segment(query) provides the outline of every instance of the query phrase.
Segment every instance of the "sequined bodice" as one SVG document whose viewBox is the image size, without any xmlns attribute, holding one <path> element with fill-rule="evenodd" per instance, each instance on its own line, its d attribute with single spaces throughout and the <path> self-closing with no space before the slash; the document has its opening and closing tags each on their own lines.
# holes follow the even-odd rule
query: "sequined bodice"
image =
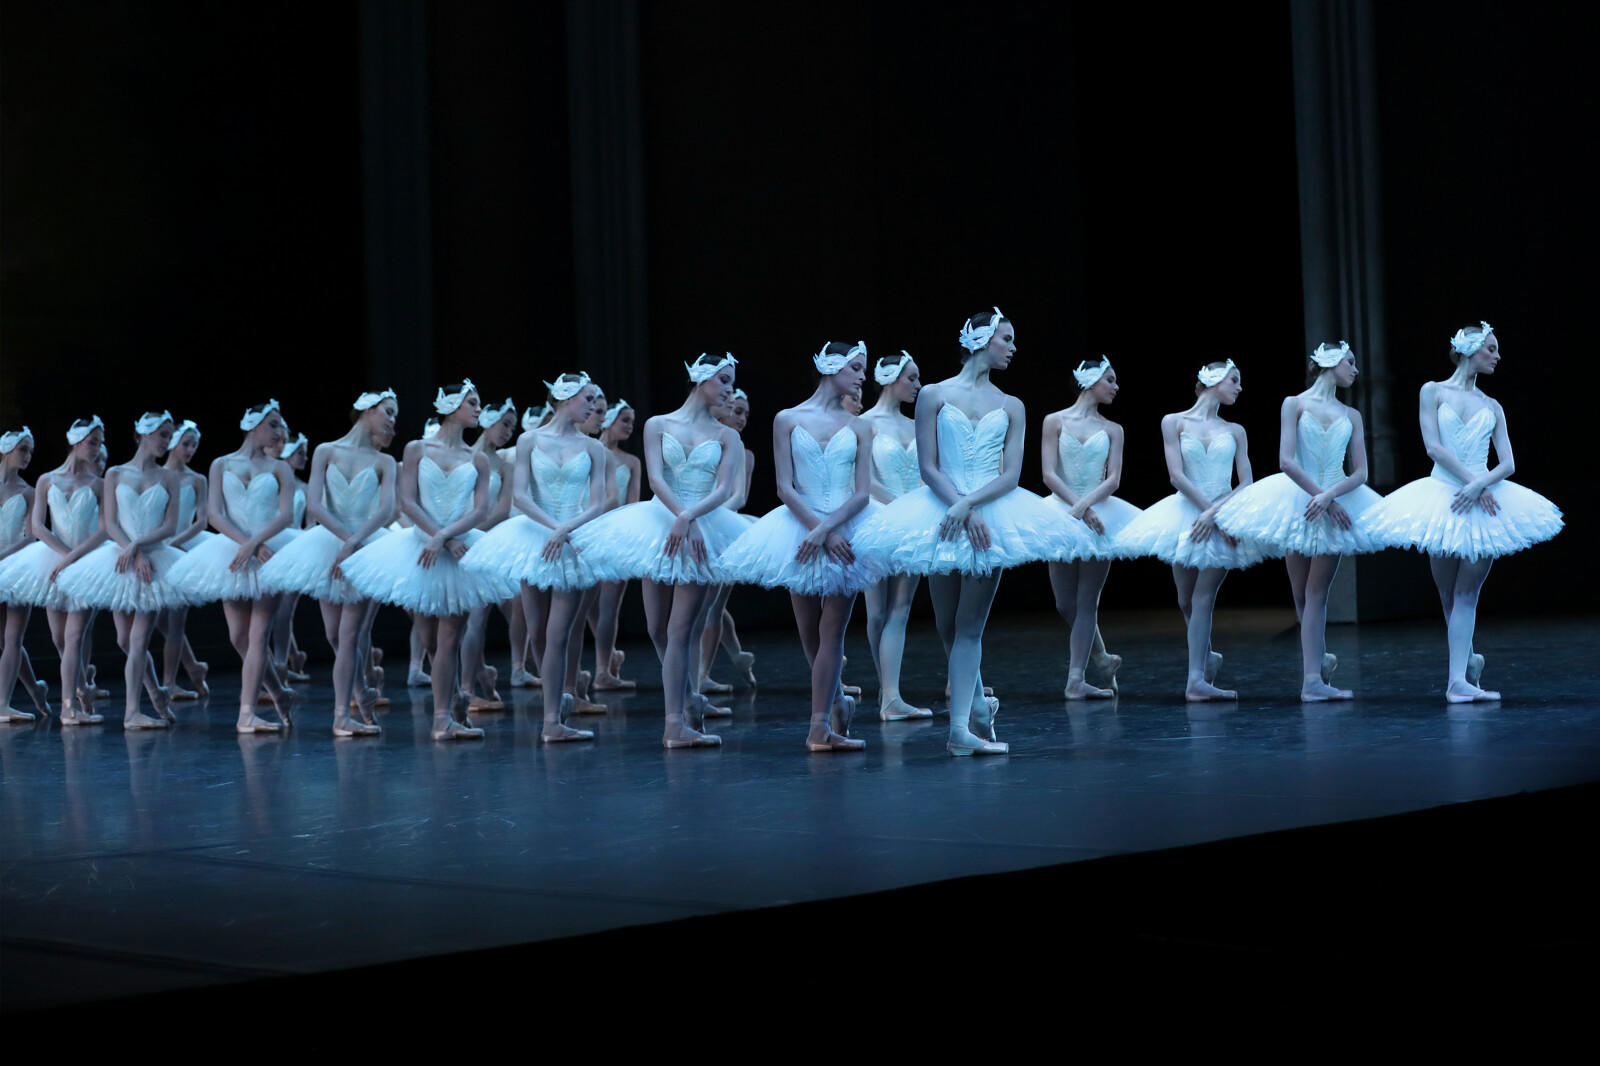
<svg viewBox="0 0 1600 1066">
<path fill-rule="evenodd" d="M 1009 419 L 1003 407 L 990 411 L 974 422 L 960 410 L 950 405 L 941 407 L 936 417 L 940 470 L 953 482 L 956 490 L 964 494 L 971 493 L 994 479 L 1001 469 Z"/>
<path fill-rule="evenodd" d="M 1233 464 L 1237 444 L 1231 432 L 1223 431 L 1205 443 L 1188 433 L 1180 434 L 1179 446 L 1183 459 L 1184 473 L 1208 500 L 1215 500 L 1231 489 Z"/>
<path fill-rule="evenodd" d="M 348 479 L 337 465 L 330 462 L 326 468 L 324 480 L 324 503 L 331 515 L 350 532 L 356 532 L 371 519 L 379 504 L 380 486 L 375 467 L 368 466 L 358 471 L 353 478 Z"/>
<path fill-rule="evenodd" d="M 223 471 L 223 496 L 229 519 L 248 536 L 253 536 L 270 524 L 277 517 L 279 485 L 275 475 L 270 473 L 256 474 L 248 484 L 231 471 Z"/>
<path fill-rule="evenodd" d="M 614 474 L 615 488 L 615 499 L 618 504 L 626 503 L 631 476 L 631 471 L 626 464 L 618 463 Z"/>
<path fill-rule="evenodd" d="M 914 438 L 903 448 L 896 438 L 887 433 L 876 433 L 872 439 L 871 452 L 874 473 L 878 481 L 896 498 L 920 486 L 921 482 L 916 444 Z"/>
<path fill-rule="evenodd" d="M 542 449 L 535 447 L 530 454 L 531 480 L 531 493 L 541 509 L 558 522 L 564 522 L 582 513 L 586 508 L 589 498 L 592 459 L 588 451 L 584 450 L 570 456 L 564 463 L 558 462 Z"/>
<path fill-rule="evenodd" d="M 722 457 L 722 447 L 720 441 L 713 438 L 704 440 L 686 452 L 680 441 L 670 433 L 662 432 L 661 444 L 662 472 L 667 485 L 682 504 L 688 505 L 699 501 L 712 492 L 716 485 L 717 469 Z"/>
<path fill-rule="evenodd" d="M 186 480 L 179 488 L 179 504 L 178 529 L 180 533 L 193 525 L 195 519 L 197 503 L 196 491 L 194 483 Z"/>
<path fill-rule="evenodd" d="M 1075 436 L 1063 429 L 1058 436 L 1058 454 L 1060 462 L 1060 475 L 1074 498 L 1081 498 L 1099 486 L 1105 479 L 1106 465 L 1110 447 L 1110 438 L 1105 430 L 1098 430 L 1081 443 Z"/>
<path fill-rule="evenodd" d="M 836 431 L 823 446 L 805 429 L 797 424 L 791 432 L 791 451 L 794 487 L 815 514 L 826 515 L 836 510 L 854 493 L 857 450 L 857 435 L 847 426 Z"/>
<path fill-rule="evenodd" d="M 1441 439 L 1451 450 L 1463 466 L 1472 474 L 1481 474 L 1487 471 L 1488 453 L 1496 424 L 1494 415 L 1488 407 L 1481 408 L 1464 422 L 1452 407 L 1442 403 L 1438 409 L 1437 420 Z M 1436 464 L 1431 476 L 1456 484 L 1457 479 Z"/>
<path fill-rule="evenodd" d="M 91 486 L 81 486 L 74 490 L 70 497 L 52 482 L 47 494 L 51 530 L 69 548 L 75 547 L 95 532 L 99 524 L 99 503 L 97 495 Z"/>
<path fill-rule="evenodd" d="M 142 539 L 161 524 L 170 498 L 167 489 L 159 483 L 148 487 L 141 493 L 128 484 L 122 482 L 116 486 L 117 520 L 122 532 L 131 539 Z"/>
<path fill-rule="evenodd" d="M 1315 479 L 1319 486 L 1326 488 L 1342 480 L 1345 475 L 1344 459 L 1353 428 L 1349 418 L 1342 415 L 1326 427 L 1308 412 L 1301 412 L 1297 424 L 1297 461 L 1303 470 Z"/>
<path fill-rule="evenodd" d="M 20 491 L 0 505 L 0 547 L 5 547 L 14 543 L 19 539 L 27 513 L 27 500 L 24 494 Z"/>
<path fill-rule="evenodd" d="M 432 457 L 424 455 L 418 463 L 418 492 L 420 506 L 441 529 L 455 523 L 472 508 L 477 475 L 476 466 L 470 461 L 464 462 L 446 474 Z"/>
</svg>

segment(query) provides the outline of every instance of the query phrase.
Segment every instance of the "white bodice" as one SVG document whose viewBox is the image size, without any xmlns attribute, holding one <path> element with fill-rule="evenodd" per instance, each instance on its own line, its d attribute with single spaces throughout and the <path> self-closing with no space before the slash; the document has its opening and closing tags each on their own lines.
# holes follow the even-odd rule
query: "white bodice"
<svg viewBox="0 0 1600 1066">
<path fill-rule="evenodd" d="M 179 495 L 179 512 L 177 529 L 180 533 L 192 526 L 195 519 L 197 504 L 196 490 L 193 482 L 187 480 L 180 486 Z"/>
<path fill-rule="evenodd" d="M 356 532 L 371 519 L 379 504 L 380 484 L 375 466 L 368 466 L 358 471 L 354 478 L 348 479 L 336 464 L 330 462 L 326 467 L 324 479 L 324 503 L 331 515 L 351 533 Z"/>
<path fill-rule="evenodd" d="M 569 457 L 565 463 L 558 462 L 542 449 L 535 447 L 530 453 L 531 478 L 530 483 L 531 495 L 542 510 L 557 522 L 565 522 L 586 510 L 589 497 L 592 460 L 586 449 Z"/>
<path fill-rule="evenodd" d="M 1301 468 L 1324 489 L 1342 480 L 1345 476 L 1345 456 L 1353 428 L 1351 420 L 1343 414 L 1325 428 L 1312 414 L 1302 411 L 1297 422 L 1297 438 L 1296 459 Z"/>
<path fill-rule="evenodd" d="M 128 484 L 120 483 L 116 486 L 117 517 L 119 526 L 124 534 L 131 539 L 139 540 L 161 525 L 170 496 L 164 485 L 158 484 L 151 485 L 141 493 Z"/>
<path fill-rule="evenodd" d="M 627 465 L 619 462 L 616 468 L 614 476 L 615 484 L 615 500 L 618 505 L 626 503 L 631 476 L 631 471 Z"/>
<path fill-rule="evenodd" d="M 1488 454 L 1496 423 L 1494 414 L 1487 406 L 1480 409 L 1464 422 L 1449 404 L 1441 404 L 1437 413 L 1437 421 L 1441 439 L 1468 471 L 1476 475 L 1487 471 Z M 1452 483 L 1458 483 L 1456 478 L 1436 464 L 1431 476 Z"/>
<path fill-rule="evenodd" d="M 0 548 L 8 546 L 20 539 L 24 522 L 28 511 L 27 500 L 23 492 L 19 491 L 0 505 Z"/>
<path fill-rule="evenodd" d="M 455 523 L 472 508 L 477 476 L 476 466 L 470 460 L 459 465 L 446 474 L 431 456 L 423 455 L 418 464 L 418 492 L 420 506 L 441 529 Z"/>
<path fill-rule="evenodd" d="M 791 432 L 791 452 L 793 472 L 793 487 L 814 513 L 823 516 L 837 510 L 854 493 L 857 450 L 857 436 L 848 426 L 837 430 L 823 446 L 803 427 L 796 425 Z"/>
<path fill-rule="evenodd" d="M 1179 443 L 1184 473 L 1208 500 L 1214 500 L 1228 492 L 1232 485 L 1233 462 L 1237 445 L 1231 432 L 1223 431 L 1204 444 L 1195 436 L 1185 433 L 1180 434 Z"/>
<path fill-rule="evenodd" d="M 491 510 L 497 505 L 503 485 L 503 480 L 502 476 L 497 469 L 491 469 L 490 474 L 490 504 Z"/>
<path fill-rule="evenodd" d="M 921 482 L 916 443 L 913 438 L 904 448 L 895 437 L 886 433 L 877 433 L 872 437 L 871 458 L 875 478 L 896 498 L 920 486 Z"/>
<path fill-rule="evenodd" d="M 69 548 L 74 548 L 97 530 L 99 523 L 99 502 L 97 493 L 89 486 L 81 486 L 74 490 L 70 497 L 52 482 L 47 494 L 51 531 Z"/>
<path fill-rule="evenodd" d="M 722 448 L 719 440 L 713 438 L 702 441 L 687 453 L 679 440 L 668 432 L 663 432 L 661 440 L 662 473 L 667 485 L 682 504 L 687 505 L 698 502 L 714 490 L 717 480 L 717 470 L 722 457 Z"/>
<path fill-rule="evenodd" d="M 297 486 L 294 492 L 293 503 L 292 522 L 290 528 L 297 529 L 303 528 L 306 505 L 306 494 L 305 489 Z"/>
<path fill-rule="evenodd" d="M 1105 479 L 1106 466 L 1110 448 L 1110 439 L 1106 430 L 1098 430 L 1082 442 L 1063 428 L 1058 437 L 1058 452 L 1061 478 L 1075 498 L 1080 499 L 1100 485 Z"/>
<path fill-rule="evenodd" d="M 229 519 L 247 536 L 253 536 L 273 522 L 278 513 L 279 484 L 273 473 L 256 474 L 247 484 L 229 469 L 223 473 L 223 497 Z"/>
<path fill-rule="evenodd" d="M 986 413 L 974 423 L 965 413 L 950 405 L 942 406 L 936 416 L 940 469 L 963 495 L 973 492 L 994 479 L 1001 470 L 1009 419 L 1003 407 Z"/>
</svg>

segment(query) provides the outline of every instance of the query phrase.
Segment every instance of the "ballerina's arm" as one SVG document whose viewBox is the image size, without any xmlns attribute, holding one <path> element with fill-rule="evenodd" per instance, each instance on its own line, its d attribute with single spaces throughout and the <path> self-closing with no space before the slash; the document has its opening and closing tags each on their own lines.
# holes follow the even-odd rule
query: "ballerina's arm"
<svg viewBox="0 0 1600 1066">
<path fill-rule="evenodd" d="M 590 471 L 588 481 L 588 507 L 567 521 L 554 526 L 552 534 L 542 549 L 542 556 L 548 561 L 555 561 L 574 530 L 604 514 L 610 509 L 610 474 L 604 446 L 597 441 L 590 439 L 584 445 L 590 457 Z M 580 550 L 574 545 L 574 551 Z"/>
<path fill-rule="evenodd" d="M 19 527 L 17 539 L 9 544 L 0 546 L 0 562 L 35 540 L 31 527 L 31 522 L 25 520 Z M 30 487 L 23 485 L 18 494 L 24 498 L 26 513 L 31 514 L 35 497 L 34 490 Z"/>
<path fill-rule="evenodd" d="M 512 484 L 512 505 L 535 522 L 550 529 L 557 529 L 558 523 L 535 500 L 532 491 L 531 458 L 537 444 L 536 430 L 524 432 L 519 438 L 516 447 Z"/>
<path fill-rule="evenodd" d="M 333 455 L 332 445 L 324 444 L 317 446 L 313 453 L 307 490 L 306 515 L 308 520 L 321 525 L 340 540 L 345 541 L 350 539 L 350 531 L 324 506 L 326 477 L 326 469 Z"/>
<path fill-rule="evenodd" d="M 33 513 L 30 520 L 34 537 L 44 543 L 63 557 L 52 572 L 52 579 L 68 566 L 104 543 L 108 538 L 102 517 L 101 525 L 81 543 L 70 549 L 46 524 L 45 519 L 48 508 L 46 482 L 52 476 L 47 474 L 40 478 L 36 487 Z M 88 483 L 95 493 L 103 497 L 103 480 L 97 477 Z"/>
</svg>

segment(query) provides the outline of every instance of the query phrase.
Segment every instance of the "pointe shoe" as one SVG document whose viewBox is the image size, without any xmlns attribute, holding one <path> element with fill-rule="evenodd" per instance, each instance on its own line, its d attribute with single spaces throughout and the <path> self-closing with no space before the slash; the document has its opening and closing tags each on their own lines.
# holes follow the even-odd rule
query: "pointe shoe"
<svg viewBox="0 0 1600 1066">
<path fill-rule="evenodd" d="M 199 699 L 199 692 L 187 689 L 175 685 L 170 687 L 171 697 L 174 701 L 181 702 L 194 701 Z"/>
<path fill-rule="evenodd" d="M 880 706 L 879 716 L 882 721 L 899 721 L 915 719 L 932 718 L 934 712 L 930 709 L 913 707 L 900 698 L 895 698 L 886 705 Z"/>
<path fill-rule="evenodd" d="M 998 742 L 995 725 L 1000 705 L 998 698 L 986 695 L 982 702 L 982 711 L 975 703 L 969 715 L 969 730 L 973 735 L 990 742 Z"/>
<path fill-rule="evenodd" d="M 370 663 L 365 673 L 365 681 L 368 686 L 375 689 L 381 689 L 385 679 L 385 672 L 381 667 Z"/>
<path fill-rule="evenodd" d="M 593 678 L 591 672 L 586 670 L 579 670 L 574 684 L 575 694 L 581 698 L 588 698 L 591 683 Z"/>
<path fill-rule="evenodd" d="M 1185 698 L 1187 702 L 1236 702 L 1239 694 L 1233 690 L 1223 690 L 1207 682 L 1202 681 L 1198 686 L 1193 684 L 1186 687 Z"/>
<path fill-rule="evenodd" d="M 625 652 L 614 648 L 608 664 L 610 673 L 614 676 L 620 675 L 620 670 L 626 658 Z"/>
<path fill-rule="evenodd" d="M 1079 676 L 1075 681 L 1069 674 L 1069 680 L 1063 691 L 1064 698 L 1069 701 L 1083 701 L 1091 699 L 1110 699 L 1118 695 L 1113 689 L 1096 687 Z"/>
<path fill-rule="evenodd" d="M 426 687 L 431 685 L 431 676 L 419 667 L 413 665 L 408 668 L 407 687 Z"/>
<path fill-rule="evenodd" d="M 541 740 L 545 743 L 555 743 L 592 740 L 595 734 L 591 731 L 578 729 L 565 725 L 566 719 L 575 712 L 576 700 L 573 694 L 567 693 L 562 695 L 557 722 L 553 723 L 546 722 L 541 733 Z"/>
<path fill-rule="evenodd" d="M 1466 673 L 1466 678 L 1469 685 L 1476 687 L 1480 685 L 1485 663 L 1485 657 L 1477 653 L 1470 653 Z"/>
<path fill-rule="evenodd" d="M 510 675 L 510 686 L 514 688 L 534 687 L 538 680 L 531 672 L 514 666 Z"/>
<path fill-rule="evenodd" d="M 96 725 L 104 722 L 104 715 L 94 712 L 91 690 L 84 688 L 79 690 L 70 702 L 70 712 L 68 702 L 64 700 L 61 718 L 62 724 L 83 725 Z"/>
<path fill-rule="evenodd" d="M 1219 653 L 1213 651 L 1208 653 L 1207 663 L 1204 668 L 1203 676 L 1206 684 L 1213 685 L 1225 658 Z"/>
<path fill-rule="evenodd" d="M 236 722 L 236 734 L 276 733 L 283 731 L 284 725 L 280 723 L 260 718 L 252 713 L 245 721 Z"/>
<path fill-rule="evenodd" d="M 450 741 L 480 739 L 484 737 L 484 730 L 472 726 L 468 723 L 458 721 L 447 713 L 443 715 L 436 714 L 431 736 L 434 741 Z"/>
<path fill-rule="evenodd" d="M 285 669 L 285 676 L 290 680 L 296 682 L 307 682 L 311 680 L 311 676 L 307 673 L 302 672 L 291 667 Z"/>
<path fill-rule="evenodd" d="M 991 719 L 989 737 L 971 730 L 961 731 L 953 729 L 946 746 L 950 755 L 959 757 L 1009 754 L 1009 744 L 997 741 L 993 736 Z"/>
<path fill-rule="evenodd" d="M 190 673 L 190 680 L 199 699 L 206 699 L 209 695 L 209 688 L 207 682 L 207 678 L 209 670 L 209 664 L 205 662 L 197 662 L 194 669 Z"/>
<path fill-rule="evenodd" d="M 733 692 L 733 686 L 730 684 L 716 681 L 708 677 L 701 683 L 700 692 L 706 694 L 726 694 Z"/>
<path fill-rule="evenodd" d="M 18 723 L 35 721 L 37 717 L 34 713 L 19 710 L 6 706 L 0 708 L 0 722 L 13 722 Z"/>
<path fill-rule="evenodd" d="M 1477 702 L 1497 702 L 1501 700 L 1501 692 L 1485 690 L 1469 684 L 1463 685 L 1453 682 L 1447 688 L 1445 694 L 1447 702 L 1453 704 L 1459 704 Z"/>
<path fill-rule="evenodd" d="M 38 716 L 46 718 L 50 717 L 51 709 L 48 702 L 48 687 L 45 681 L 36 681 L 30 694 L 33 700 L 36 712 Z"/>
<path fill-rule="evenodd" d="M 595 677 L 593 687 L 597 691 L 631 690 L 636 688 L 636 682 L 619 678 L 613 674 L 602 672 Z"/>
<path fill-rule="evenodd" d="M 812 753 L 831 753 L 864 751 L 867 743 L 863 740 L 846 737 L 829 730 L 822 741 L 807 739 L 807 750 Z"/>
<path fill-rule="evenodd" d="M 152 702 L 160 718 L 167 724 L 176 723 L 177 719 L 171 708 L 173 697 L 167 687 L 157 686 L 152 696 Z"/>
<path fill-rule="evenodd" d="M 685 724 L 678 728 L 670 730 L 663 735 L 663 747 L 669 749 L 698 748 L 720 747 L 722 743 L 720 736 L 701 732 Z"/>
<path fill-rule="evenodd" d="M 1107 653 L 1100 656 L 1091 656 L 1085 672 L 1085 679 L 1089 684 L 1110 690 L 1114 695 L 1119 693 L 1117 676 L 1124 659 L 1119 655 Z"/>
<path fill-rule="evenodd" d="M 1321 679 L 1325 685 L 1330 682 L 1331 677 L 1338 667 L 1338 657 L 1332 653 L 1325 652 L 1322 657 L 1321 668 Z"/>
<path fill-rule="evenodd" d="M 341 718 L 336 718 L 331 730 L 335 737 L 364 737 L 381 735 L 383 729 L 375 724 L 365 722 L 347 715 Z"/>
<path fill-rule="evenodd" d="M 857 708 L 857 701 L 854 696 L 845 692 L 830 710 L 830 720 L 831 732 L 835 733 L 848 739 L 851 725 Z"/>
<path fill-rule="evenodd" d="M 574 694 L 567 694 L 564 698 L 573 700 L 573 706 L 572 713 L 582 715 L 601 715 L 609 713 L 609 708 L 604 705 L 590 700 L 585 697 L 574 697 Z"/>
<path fill-rule="evenodd" d="M 753 672 L 754 654 L 747 652 L 740 652 L 734 659 L 734 667 L 737 673 L 747 685 L 754 687 L 758 684 Z"/>
<path fill-rule="evenodd" d="M 505 706 L 495 687 L 498 679 L 498 672 L 493 666 L 484 666 L 478 670 L 475 676 L 476 692 L 468 694 L 469 707 L 474 710 L 502 710 Z"/>
<path fill-rule="evenodd" d="M 696 714 L 701 722 L 706 718 L 731 718 L 733 714 L 732 708 L 713 704 L 705 694 L 692 694 L 690 698 Z M 695 728 L 701 728 L 698 724 Z"/>
<path fill-rule="evenodd" d="M 301 650 L 295 650 L 288 655 L 287 660 L 287 665 L 289 670 L 295 672 L 303 672 L 308 659 L 308 654 Z"/>
<path fill-rule="evenodd" d="M 135 713 L 131 715 L 125 715 L 123 722 L 124 732 L 133 731 L 163 729 L 170 728 L 170 722 L 164 718 L 147 716 L 141 713 Z"/>
<path fill-rule="evenodd" d="M 1307 678 L 1303 684 L 1300 699 L 1302 703 L 1313 703 L 1333 701 L 1345 701 L 1353 699 L 1353 691 L 1334 688 L 1319 678 Z"/>
</svg>

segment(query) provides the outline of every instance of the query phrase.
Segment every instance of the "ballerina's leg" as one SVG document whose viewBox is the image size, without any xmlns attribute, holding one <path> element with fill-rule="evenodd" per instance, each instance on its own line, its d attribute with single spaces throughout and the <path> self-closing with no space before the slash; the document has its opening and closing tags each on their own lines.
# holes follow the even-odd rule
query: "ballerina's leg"
<svg viewBox="0 0 1600 1066">
<path fill-rule="evenodd" d="M 1321 555 L 1309 557 L 1290 552 L 1286 557 L 1292 588 L 1296 595 L 1296 611 L 1300 626 L 1302 658 L 1302 699 L 1310 701 L 1351 699 L 1354 694 L 1350 691 L 1336 688 L 1325 681 L 1327 603 L 1330 589 L 1339 568 L 1341 557 L 1337 555 Z"/>
<path fill-rule="evenodd" d="M 10 605 L 4 607 L 4 631 L 0 648 L 0 721 L 32 721 L 35 716 L 32 712 L 15 710 L 10 707 L 10 699 L 21 670 L 24 657 L 22 643 L 30 610 L 27 605 Z"/>
<path fill-rule="evenodd" d="M 620 610 L 627 582 L 605 582 L 600 587 L 601 591 L 596 609 L 595 643 L 596 647 L 596 679 L 605 678 L 605 688 L 633 688 L 633 682 L 623 682 L 612 667 L 616 657 L 616 639 L 620 621 Z"/>
<path fill-rule="evenodd" d="M 281 685 L 271 667 L 268 644 L 279 603 L 277 596 L 266 596 L 255 600 L 233 600 L 223 601 L 232 640 L 242 659 L 240 710 L 236 728 L 240 732 L 276 731 L 290 724 L 286 716 L 287 705 Z M 272 722 L 259 718 L 254 712 L 263 687 L 270 694 L 282 722 Z"/>
<path fill-rule="evenodd" d="M 698 647 L 699 628 L 707 612 L 710 588 L 697 584 L 667 585 L 645 582 L 647 618 L 650 614 L 651 585 L 657 589 L 656 619 L 650 625 L 653 642 L 657 640 L 657 629 L 661 630 L 659 646 L 661 659 L 665 719 L 663 743 L 669 747 L 691 745 L 702 746 L 720 744 L 720 738 L 702 733 L 692 726 L 688 712 L 694 660 Z M 663 601 L 659 597 L 663 590 L 670 599 Z"/>
<path fill-rule="evenodd" d="M 1174 576 L 1178 591 L 1180 607 L 1185 616 L 1188 650 L 1188 664 L 1186 698 L 1192 701 L 1214 699 L 1232 700 L 1237 698 L 1237 692 L 1218 688 L 1205 679 L 1213 653 L 1211 649 L 1212 622 L 1217 594 L 1228 572 L 1226 568 L 1211 567 L 1200 569 L 1174 565 Z"/>
<path fill-rule="evenodd" d="M 376 725 L 357 720 L 351 713 L 351 705 L 362 660 L 361 641 L 363 626 L 369 613 L 370 601 L 360 601 L 353 603 L 323 605 L 325 611 L 332 607 L 336 621 L 335 660 L 333 665 L 332 680 L 334 695 L 332 729 L 335 736 L 358 736 L 377 735 L 380 731 Z"/>
<path fill-rule="evenodd" d="M 1482 586 L 1493 564 L 1492 557 L 1469 561 L 1452 556 L 1430 555 L 1430 568 L 1439 593 L 1446 620 L 1449 669 L 1446 697 L 1454 701 L 1498 699 L 1499 693 L 1485 691 L 1468 681 L 1467 676 L 1472 657 L 1477 605 Z"/>
<path fill-rule="evenodd" d="M 572 695 L 564 691 L 563 678 L 567 672 L 575 633 L 581 633 L 583 593 L 575 590 L 556 590 L 548 596 L 548 614 L 545 621 L 545 649 L 541 667 L 543 706 L 542 740 L 548 743 L 566 741 L 592 740 L 594 733 L 570 727 L 563 722 L 564 713 L 574 702 Z"/>
<path fill-rule="evenodd" d="M 155 612 L 117 612 L 113 613 L 122 646 L 126 657 L 124 674 L 125 690 L 124 729 L 166 728 L 169 724 L 165 714 L 160 718 L 144 715 L 140 709 L 140 689 L 147 673 L 153 678 L 154 672 L 153 659 L 148 650 L 156 619 Z M 158 702 L 156 710 L 163 711 L 162 705 Z"/>
</svg>

